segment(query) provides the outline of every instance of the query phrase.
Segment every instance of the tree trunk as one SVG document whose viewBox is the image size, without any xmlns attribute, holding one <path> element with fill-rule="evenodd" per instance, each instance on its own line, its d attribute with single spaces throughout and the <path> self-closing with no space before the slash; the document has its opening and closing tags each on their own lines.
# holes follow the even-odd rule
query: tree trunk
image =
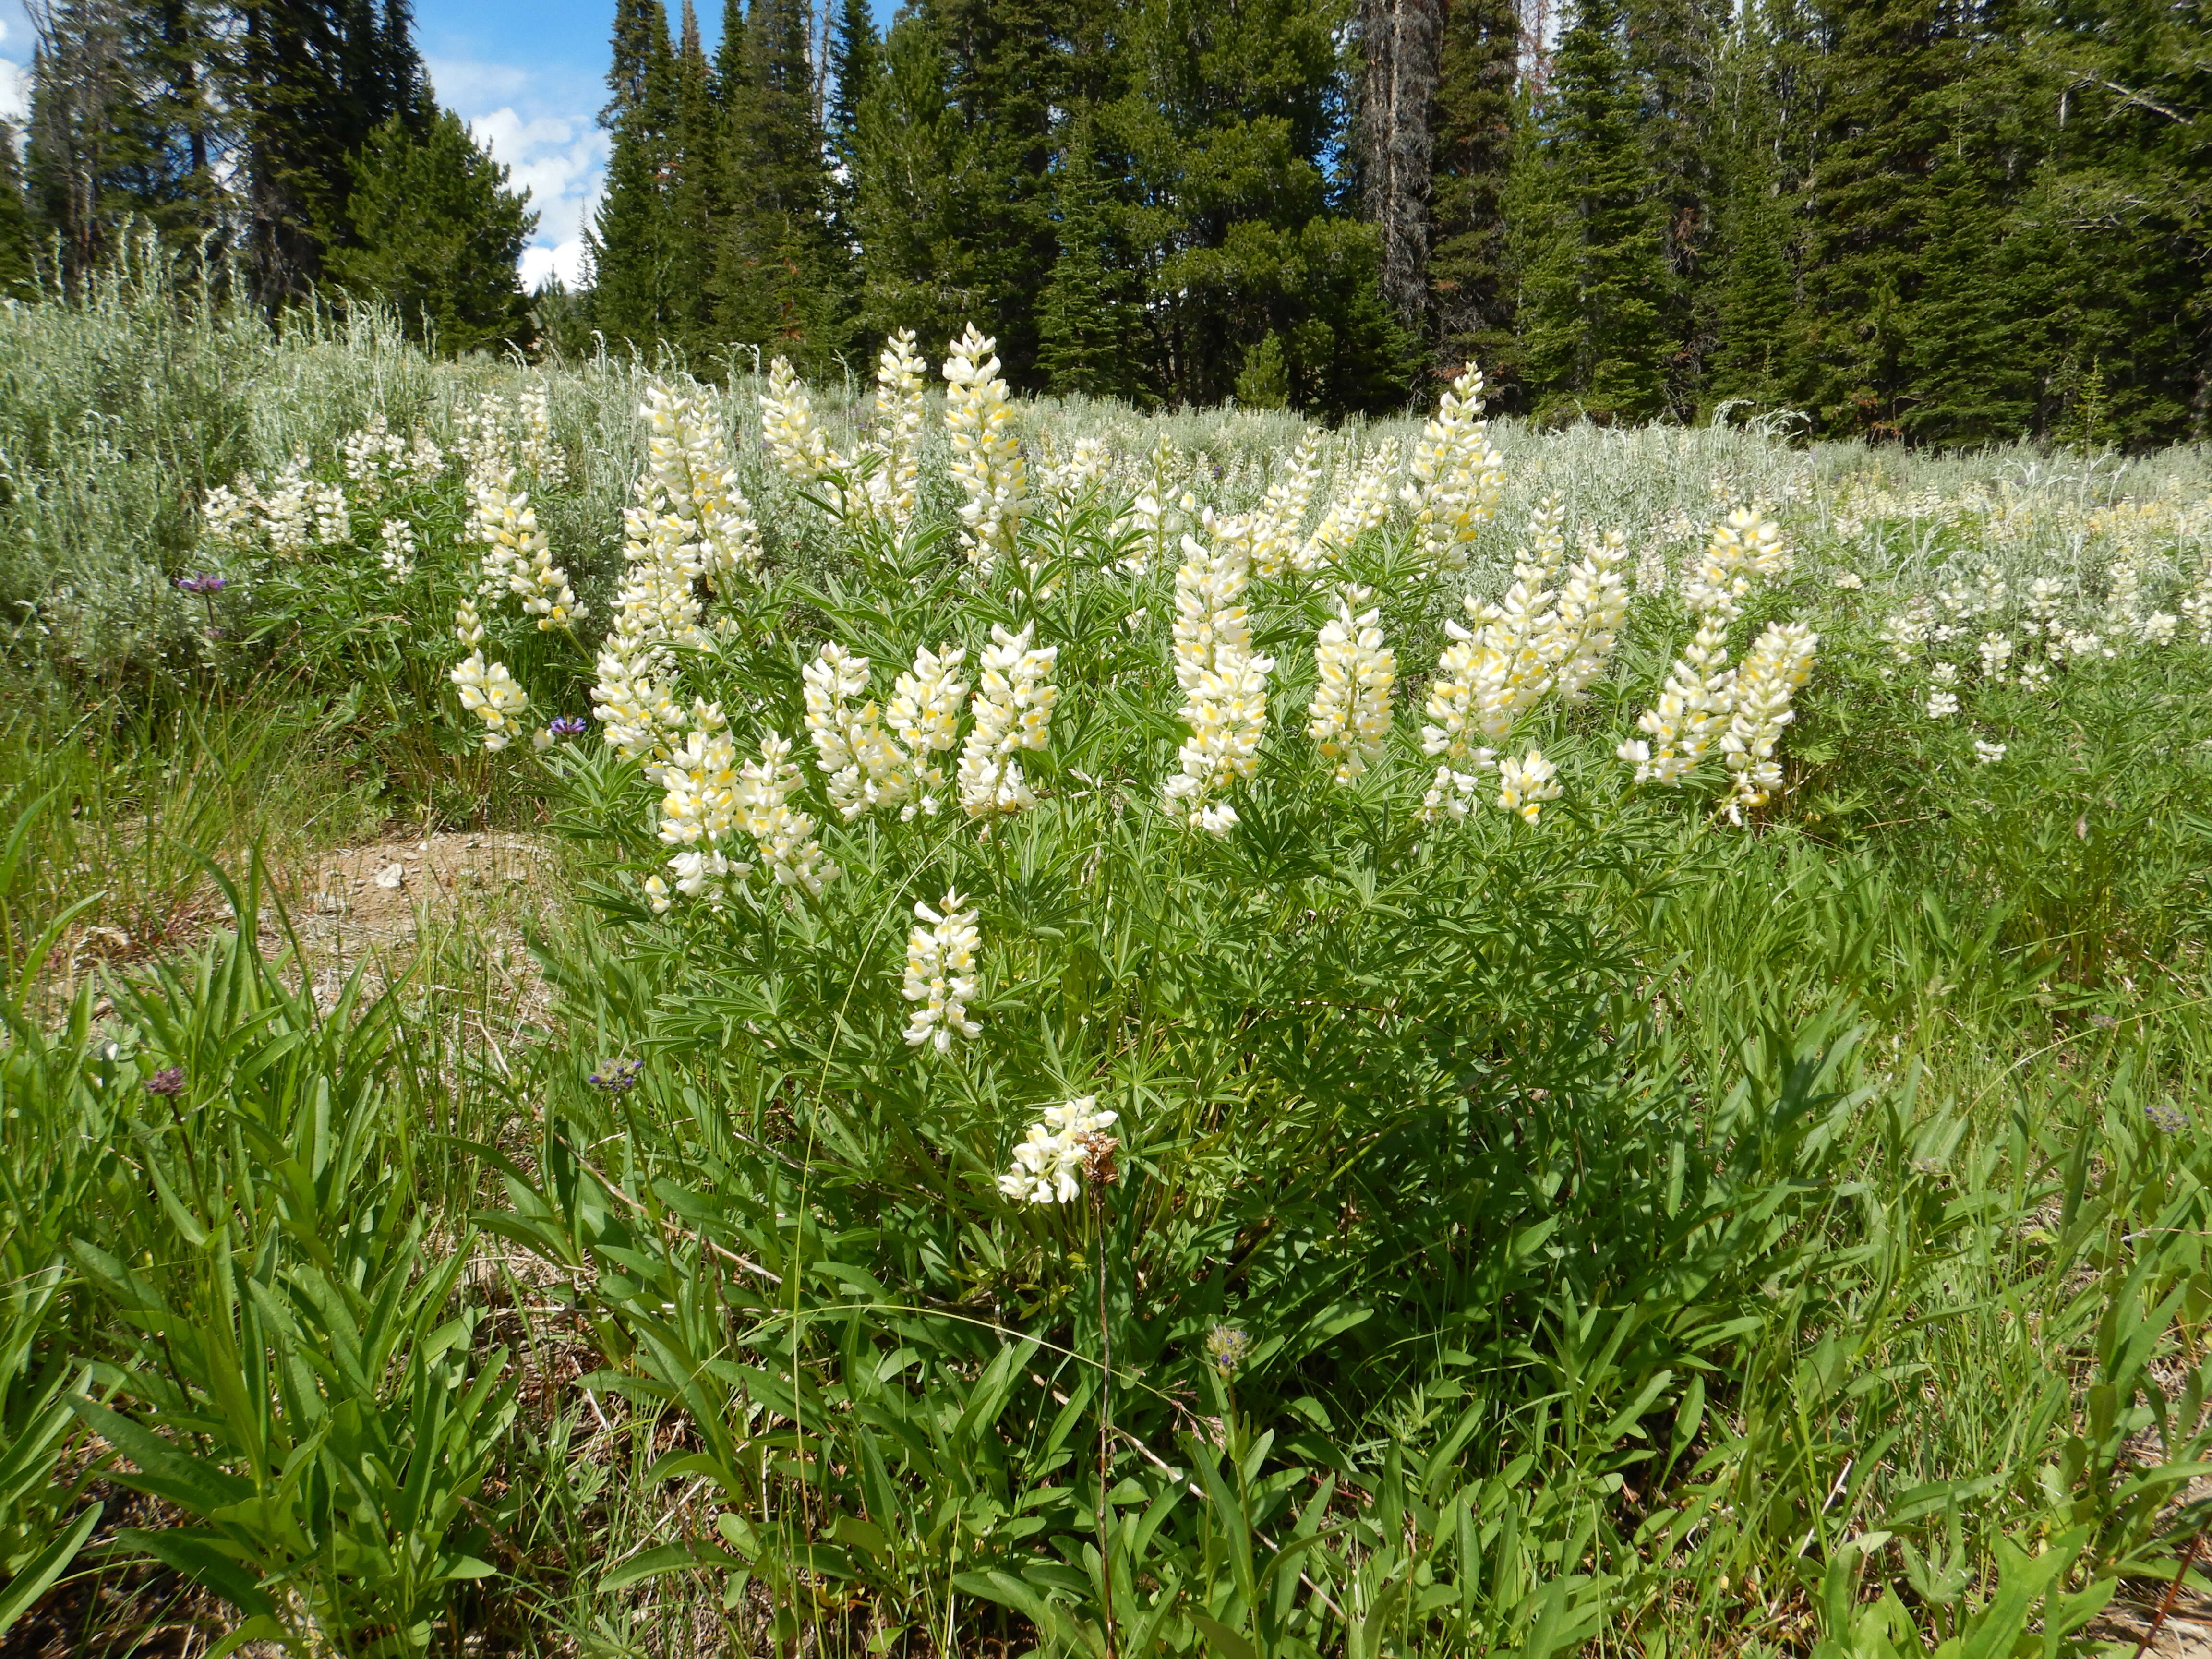
<svg viewBox="0 0 2212 1659">
<path fill-rule="evenodd" d="M 1364 56 L 1360 137 L 1365 210 L 1382 232 L 1383 299 L 1408 327 L 1421 328 L 1425 314 L 1429 179 L 1432 144 L 1428 112 L 1438 76 L 1443 0 L 1363 0 L 1361 26 Z"/>
</svg>

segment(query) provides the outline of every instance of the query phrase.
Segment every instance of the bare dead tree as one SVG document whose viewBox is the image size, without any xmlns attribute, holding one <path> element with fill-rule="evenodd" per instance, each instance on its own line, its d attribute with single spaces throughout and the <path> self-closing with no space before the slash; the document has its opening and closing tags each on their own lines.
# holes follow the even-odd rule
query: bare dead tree
<svg viewBox="0 0 2212 1659">
<path fill-rule="evenodd" d="M 1384 300 L 1408 326 L 1421 326 L 1425 311 L 1429 185 L 1432 146 L 1429 111 L 1439 74 L 1443 0 L 1363 0 L 1360 19 L 1364 64 L 1359 114 L 1359 146 L 1365 212 L 1381 230 L 1382 250 L 1382 284 Z"/>
</svg>

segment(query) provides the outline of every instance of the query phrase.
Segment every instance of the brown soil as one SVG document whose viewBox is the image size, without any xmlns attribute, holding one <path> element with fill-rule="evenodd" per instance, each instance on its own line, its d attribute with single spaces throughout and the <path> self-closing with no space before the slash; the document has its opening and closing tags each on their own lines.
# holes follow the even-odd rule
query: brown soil
<svg viewBox="0 0 2212 1659">
<path fill-rule="evenodd" d="M 2180 1595 L 2147 1651 L 2159 1659 L 2212 1659 L 2212 1598 L 2185 1589 Z M 2150 1628 L 2164 1593 L 2159 1592 L 2143 1602 L 2115 1601 L 2086 1632 L 2097 1639 L 2127 1644 L 2125 1651 L 2133 1652 Z M 2148 1587 L 2135 1584 L 2130 1587 L 2140 1596 Z"/>
<path fill-rule="evenodd" d="M 327 938 L 353 932 L 367 939 L 389 943 L 414 939 L 425 918 L 450 913 L 468 897 L 499 895 L 534 897 L 554 876 L 551 857 L 543 842 L 519 834 L 451 832 L 337 848 L 316 858 L 287 885 L 295 927 Z"/>
</svg>

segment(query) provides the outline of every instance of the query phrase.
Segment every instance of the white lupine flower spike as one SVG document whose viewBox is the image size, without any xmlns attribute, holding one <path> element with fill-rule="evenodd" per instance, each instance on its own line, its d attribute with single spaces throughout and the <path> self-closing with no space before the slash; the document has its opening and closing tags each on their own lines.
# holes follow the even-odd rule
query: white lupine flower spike
<svg viewBox="0 0 2212 1659">
<path fill-rule="evenodd" d="M 1557 780 L 1557 768 L 1533 748 L 1519 759 L 1508 756 L 1498 763 L 1500 789 L 1497 804 L 1501 809 L 1516 814 L 1532 826 L 1538 822 L 1543 803 L 1560 798 L 1561 787 Z"/>
<path fill-rule="evenodd" d="M 1083 1170 L 1102 1140 L 1103 1131 L 1118 1121 L 1116 1112 L 1097 1109 L 1096 1096 L 1083 1096 L 1048 1109 L 1028 1130 L 1013 1152 L 1012 1167 L 997 1179 L 998 1191 L 1014 1201 L 1042 1206 L 1066 1204 L 1079 1195 Z"/>
<path fill-rule="evenodd" d="M 1165 801 L 1192 826 L 1224 835 L 1238 821 L 1233 806 L 1219 797 L 1257 772 L 1259 746 L 1267 725 L 1267 678 L 1274 665 L 1273 659 L 1253 653 L 1244 595 L 1250 576 L 1249 541 L 1244 520 L 1215 518 L 1209 510 L 1202 520 L 1212 545 L 1186 535 L 1176 583 L 1176 615 L 1173 626 L 1176 678 L 1186 697 L 1181 712 L 1191 732 L 1177 755 L 1178 771 L 1164 785 Z"/>
<path fill-rule="evenodd" d="M 956 890 L 949 889 L 937 907 L 917 902 L 913 910 L 919 924 L 910 931 L 902 994 L 913 1006 L 903 1036 L 909 1046 L 931 1045 L 940 1054 L 949 1052 L 956 1036 L 973 1039 L 982 1033 L 979 1024 L 967 1016 L 967 1007 L 978 994 L 976 952 L 980 941 L 976 910 L 963 908 L 967 902 Z"/>
<path fill-rule="evenodd" d="M 1741 824 L 1742 810 L 1764 805 L 1784 780 L 1774 750 L 1784 728 L 1796 718 L 1791 699 L 1809 678 L 1819 637 L 1802 623 L 1770 623 L 1753 645 L 1737 674 L 1730 720 L 1718 743 L 1734 781 L 1726 808 L 1731 821 Z"/>
<path fill-rule="evenodd" d="M 1393 720 L 1391 697 L 1396 678 L 1395 653 L 1384 644 L 1378 610 L 1370 608 L 1355 615 L 1354 606 L 1371 597 L 1367 590 L 1355 587 L 1340 595 L 1337 616 L 1323 625 L 1316 640 L 1316 655 L 1318 683 L 1311 707 L 1308 730 L 1322 758 L 1331 763 L 1337 783 L 1350 784 L 1382 760 Z"/>
<path fill-rule="evenodd" d="M 1458 569 L 1467 565 L 1469 548 L 1481 525 L 1493 514 L 1504 485 L 1504 458 L 1489 439 L 1486 425 L 1480 417 L 1485 383 L 1480 371 L 1468 367 L 1442 395 L 1437 414 L 1426 423 L 1407 469 L 1411 480 L 1403 489 L 1403 498 L 1411 508 L 1425 562 L 1436 570 Z"/>
<path fill-rule="evenodd" d="M 474 652 L 449 674 L 465 710 L 481 718 L 486 728 L 483 746 L 493 753 L 506 749 L 520 730 L 519 718 L 527 707 L 527 696 L 502 663 L 487 663 L 480 649 Z"/>
<path fill-rule="evenodd" d="M 1034 623 L 1015 634 L 994 623 L 991 644 L 981 652 L 980 678 L 972 700 L 973 724 L 962 750 L 957 774 L 961 806 L 970 817 L 1018 811 L 1035 805 L 1035 798 L 1023 774 L 1018 753 L 1044 749 L 1060 690 L 1049 679 L 1057 659 L 1058 647 L 1033 647 Z"/>
<path fill-rule="evenodd" d="M 1011 553 L 1025 506 L 1025 467 L 1013 427 L 1013 415 L 995 352 L 996 340 L 981 334 L 971 322 L 951 346 L 942 372 L 947 385 L 945 428 L 953 453 L 951 471 L 963 489 L 961 541 L 973 565 L 988 573 L 1002 554 Z"/>
</svg>

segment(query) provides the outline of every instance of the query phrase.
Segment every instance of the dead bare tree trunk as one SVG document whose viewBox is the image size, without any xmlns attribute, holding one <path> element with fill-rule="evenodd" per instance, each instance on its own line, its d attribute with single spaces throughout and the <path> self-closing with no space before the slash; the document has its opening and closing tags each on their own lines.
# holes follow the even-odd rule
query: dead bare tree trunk
<svg viewBox="0 0 2212 1659">
<path fill-rule="evenodd" d="M 1438 77 L 1443 0 L 1362 0 L 1361 28 L 1364 59 L 1360 108 L 1360 152 L 1365 213 L 1380 228 L 1382 246 L 1382 285 L 1384 300 L 1407 326 L 1422 328 L 1425 319 L 1429 185 L 1432 144 L 1429 110 Z"/>
</svg>

